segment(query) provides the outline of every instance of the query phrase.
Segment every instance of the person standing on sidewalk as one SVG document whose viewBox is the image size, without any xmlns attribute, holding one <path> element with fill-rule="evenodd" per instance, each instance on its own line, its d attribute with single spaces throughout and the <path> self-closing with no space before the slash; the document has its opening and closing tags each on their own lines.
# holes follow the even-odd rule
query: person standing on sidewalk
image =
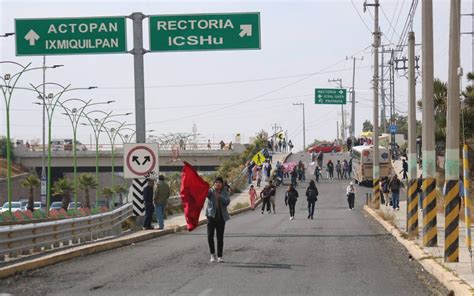
<svg viewBox="0 0 474 296">
<path fill-rule="evenodd" d="M 285 205 L 289 206 L 290 216 L 290 220 L 294 220 L 295 212 L 295 205 L 299 196 L 298 193 L 292 184 L 290 184 L 285 194 Z"/>
<path fill-rule="evenodd" d="M 315 178 L 317 183 L 318 182 L 319 182 L 320 177 L 321 173 L 321 167 L 320 169 L 319 165 L 316 165 L 314 172 Z"/>
<path fill-rule="evenodd" d="M 342 166 L 339 160 L 338 159 L 335 167 L 336 169 L 337 177 L 338 179 L 342 179 Z"/>
<path fill-rule="evenodd" d="M 155 208 L 156 218 L 158 222 L 159 228 L 157 229 L 164 229 L 164 215 L 168 200 L 170 196 L 170 189 L 169 185 L 165 182 L 165 179 L 163 175 L 160 175 L 158 179 L 159 181 L 157 185 L 156 186 L 154 194 L 154 199 L 153 197 Z"/>
<path fill-rule="evenodd" d="M 251 185 L 248 193 L 249 193 L 250 202 L 250 206 L 253 211 L 255 207 L 255 202 L 257 194 L 256 189 L 255 191 L 254 185 Z"/>
<path fill-rule="evenodd" d="M 312 180 L 311 179 L 309 186 L 306 191 L 306 195 L 308 203 L 308 219 L 313 219 L 315 207 L 315 202 L 316 204 L 317 198 L 319 193 L 314 181 Z"/>
<path fill-rule="evenodd" d="M 152 179 L 148 179 L 147 184 L 147 185 L 144 189 L 143 194 L 145 206 L 145 217 L 144 222 L 143 229 L 148 230 L 154 229 L 151 224 L 152 220 L 153 212 L 154 211 L 153 198 L 154 180 Z"/>
<path fill-rule="evenodd" d="M 213 262 L 216 260 L 214 240 L 214 234 L 216 231 L 217 241 L 217 262 L 224 262 L 223 257 L 224 236 L 225 224 L 230 218 L 226 207 L 230 204 L 230 198 L 227 191 L 222 188 L 224 183 L 222 177 L 216 177 L 213 188 L 209 189 L 207 199 L 208 201 L 206 210 L 207 224 L 207 233 L 209 248 L 211 256 L 210 261 Z"/>
<path fill-rule="evenodd" d="M 327 170 L 329 174 L 328 177 L 328 179 L 333 179 L 334 177 L 334 165 L 332 161 L 330 159 L 327 164 Z"/>
<path fill-rule="evenodd" d="M 399 178 L 398 180 L 397 174 L 394 174 L 389 184 L 390 191 L 392 192 L 392 202 L 393 210 L 399 210 L 399 200 L 400 188 L 403 186 Z"/>
<path fill-rule="evenodd" d="M 270 194 L 270 200 L 271 208 L 273 209 L 273 213 L 276 214 L 275 208 L 276 192 L 276 186 L 274 185 L 272 180 L 270 180 L 268 186 L 269 186 Z"/>
<path fill-rule="evenodd" d="M 353 183 L 352 180 L 349 184 L 349 186 L 347 186 L 346 191 L 347 201 L 348 199 L 349 210 L 354 210 L 355 197 L 356 191 Z"/>
</svg>

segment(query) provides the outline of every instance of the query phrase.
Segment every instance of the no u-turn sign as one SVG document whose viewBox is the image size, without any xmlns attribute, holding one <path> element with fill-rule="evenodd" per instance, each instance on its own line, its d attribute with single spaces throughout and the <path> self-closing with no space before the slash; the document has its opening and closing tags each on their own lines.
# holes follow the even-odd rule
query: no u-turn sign
<svg viewBox="0 0 474 296">
<path fill-rule="evenodd" d="M 124 178 L 145 178 L 151 176 L 157 176 L 159 171 L 158 152 L 158 144 L 155 143 L 151 144 L 138 143 L 140 144 L 124 144 Z"/>
</svg>

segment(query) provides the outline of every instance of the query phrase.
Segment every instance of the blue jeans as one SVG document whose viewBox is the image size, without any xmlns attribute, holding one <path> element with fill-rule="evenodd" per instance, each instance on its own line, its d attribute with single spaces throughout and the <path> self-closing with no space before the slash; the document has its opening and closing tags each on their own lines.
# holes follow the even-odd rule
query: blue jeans
<svg viewBox="0 0 474 296">
<path fill-rule="evenodd" d="M 392 192 L 392 199 L 393 209 L 399 208 L 399 192 Z"/>
<path fill-rule="evenodd" d="M 252 184 L 253 178 L 252 173 L 250 170 L 248 173 L 248 184 Z"/>
<path fill-rule="evenodd" d="M 162 229 L 164 228 L 164 209 L 165 209 L 164 205 L 157 203 L 155 203 L 155 208 L 156 218 L 158 222 L 159 228 Z"/>
</svg>

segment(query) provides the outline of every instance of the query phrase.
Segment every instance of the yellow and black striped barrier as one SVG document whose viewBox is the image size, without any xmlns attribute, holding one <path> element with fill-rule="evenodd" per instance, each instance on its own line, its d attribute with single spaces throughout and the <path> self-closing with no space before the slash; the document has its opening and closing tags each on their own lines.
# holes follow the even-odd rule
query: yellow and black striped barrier
<svg viewBox="0 0 474 296">
<path fill-rule="evenodd" d="M 380 202 L 381 198 L 380 196 L 381 192 L 380 187 L 380 183 L 379 179 L 373 179 L 373 198 L 372 202 L 374 209 L 379 209 L 380 207 Z"/>
<path fill-rule="evenodd" d="M 459 188 L 459 180 L 447 180 L 445 186 L 446 186 L 445 197 L 445 237 L 444 256 L 445 262 L 459 262 L 459 211 L 460 207 Z"/>
<path fill-rule="evenodd" d="M 428 247 L 433 247 L 437 246 L 437 210 L 436 187 L 436 178 L 425 178 L 422 185 L 424 198 L 422 203 L 423 211 L 423 246 Z"/>
<path fill-rule="evenodd" d="M 417 188 L 418 183 L 416 179 L 412 179 L 408 181 L 407 212 L 407 231 L 409 236 L 418 235 L 418 195 Z"/>
</svg>

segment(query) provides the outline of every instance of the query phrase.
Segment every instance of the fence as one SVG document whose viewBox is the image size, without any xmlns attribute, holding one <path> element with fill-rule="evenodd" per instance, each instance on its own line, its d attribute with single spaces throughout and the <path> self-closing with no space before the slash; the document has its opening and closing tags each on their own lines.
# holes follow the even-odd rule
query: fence
<svg viewBox="0 0 474 296">
<path fill-rule="evenodd" d="M 16 225 L 0 227 L 0 262 L 40 253 L 55 249 L 81 244 L 101 239 L 105 237 L 116 236 L 120 235 L 122 231 L 122 222 L 132 216 L 132 204 L 128 203 L 112 211 L 100 214 L 88 216 L 34 224 Z"/>
</svg>

